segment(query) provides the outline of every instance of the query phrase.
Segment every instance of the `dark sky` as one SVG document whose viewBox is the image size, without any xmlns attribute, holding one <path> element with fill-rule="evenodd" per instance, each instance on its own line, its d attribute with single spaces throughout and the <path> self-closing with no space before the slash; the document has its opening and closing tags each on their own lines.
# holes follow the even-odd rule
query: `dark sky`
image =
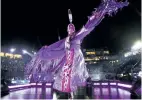
<svg viewBox="0 0 142 100">
<path fill-rule="evenodd" d="M 7 49 L 11 47 L 21 48 L 25 48 L 29 49 L 33 48 L 37 50 L 37 49 L 41 48 L 41 46 L 45 45 L 49 45 L 57 41 L 58 41 L 58 32 L 59 32 L 61 39 L 67 36 L 67 25 L 69 24 L 68 17 L 68 9 L 70 8 L 72 12 L 73 16 L 73 22 L 76 26 L 76 30 L 79 30 L 87 21 L 87 16 L 89 16 L 94 8 L 100 3 L 100 0 L 65 0 L 66 2 L 62 0 L 37 0 L 39 1 L 33 0 L 2 0 L 2 47 L 7 47 Z M 140 21 L 141 19 L 140 12 L 141 0 L 131 0 L 130 3 L 129 7 L 126 7 L 120 11 L 115 16 L 111 17 L 106 17 L 99 26 L 97 26 L 95 30 L 89 35 L 84 39 L 82 46 L 84 48 L 102 48 L 106 47 L 113 52 L 117 52 L 122 49 L 125 48 L 130 47 L 135 41 L 139 39 L 140 41 L 141 31 Z"/>
</svg>

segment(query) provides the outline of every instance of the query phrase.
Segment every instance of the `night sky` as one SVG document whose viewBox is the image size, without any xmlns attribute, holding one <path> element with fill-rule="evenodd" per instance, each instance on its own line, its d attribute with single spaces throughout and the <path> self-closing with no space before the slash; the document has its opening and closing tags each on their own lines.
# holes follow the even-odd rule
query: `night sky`
<svg viewBox="0 0 142 100">
<path fill-rule="evenodd" d="M 76 30 L 78 30 L 88 21 L 87 16 L 91 15 L 92 9 L 98 6 L 100 2 L 100 0 L 65 0 L 66 2 L 62 0 L 44 0 L 46 1 L 38 0 L 39 1 L 33 0 L 2 0 L 2 49 L 5 48 L 15 47 L 20 49 L 22 48 L 39 50 L 38 49 L 45 45 L 49 45 L 57 41 L 58 41 L 58 32 L 60 35 L 61 39 L 65 38 L 67 35 L 67 25 L 69 24 L 68 15 L 68 9 L 71 9 L 73 16 L 73 22 L 76 26 Z M 141 0 L 131 0 L 129 6 L 124 8 L 120 11 L 115 16 L 111 17 L 106 17 L 97 28 L 90 33 L 84 40 L 82 44 L 82 48 L 102 48 L 106 47 L 113 52 L 117 52 L 121 50 L 122 49 L 131 47 L 136 40 L 140 40 L 141 34 L 141 15 L 140 17 Z"/>
</svg>

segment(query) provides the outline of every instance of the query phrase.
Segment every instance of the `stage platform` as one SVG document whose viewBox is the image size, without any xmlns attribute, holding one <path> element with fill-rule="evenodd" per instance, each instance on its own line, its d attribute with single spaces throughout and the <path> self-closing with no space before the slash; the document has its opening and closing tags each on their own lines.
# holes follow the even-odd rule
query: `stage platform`
<svg viewBox="0 0 142 100">
<path fill-rule="evenodd" d="M 53 85 L 49 83 L 42 85 L 44 84 L 29 83 L 31 84 L 13 86 L 9 86 L 10 91 L 9 95 L 4 96 L 2 99 L 3 100 L 9 100 L 16 99 L 20 100 L 27 99 L 50 99 L 57 100 L 57 96 L 53 91 L 52 86 Z M 114 99 L 132 99 L 132 98 L 134 99 L 133 95 L 130 93 L 131 85 L 121 83 L 117 82 L 94 82 L 93 85 L 90 85 L 91 89 L 90 96 L 88 99 Z M 88 96 L 87 95 L 82 98 L 80 97 L 84 95 L 79 94 L 80 96 L 79 100 L 80 99 L 84 99 Z M 82 89 L 80 89 L 80 93 L 86 92 Z M 79 99 L 77 98 L 76 98 L 74 99 Z"/>
<path fill-rule="evenodd" d="M 20 90 L 15 90 L 17 91 L 10 92 L 10 94 L 2 98 L 2 100 L 5 100 L 10 99 L 8 100 L 15 99 L 20 99 L 18 100 L 27 99 L 53 99 L 51 98 L 57 99 L 57 96 L 53 94 L 52 89 L 50 88 L 43 88 L 37 87 L 39 88 L 28 88 Z M 128 91 L 120 88 L 116 88 L 112 87 L 113 88 L 93 88 L 92 98 L 95 99 L 130 99 L 131 97 L 131 93 Z"/>
</svg>

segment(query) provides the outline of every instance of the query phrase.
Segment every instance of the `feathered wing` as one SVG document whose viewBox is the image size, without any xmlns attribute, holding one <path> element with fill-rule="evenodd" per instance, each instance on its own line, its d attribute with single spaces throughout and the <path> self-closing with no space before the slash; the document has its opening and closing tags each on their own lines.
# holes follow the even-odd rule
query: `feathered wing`
<svg viewBox="0 0 142 100">
<path fill-rule="evenodd" d="M 64 51 L 65 45 L 64 41 L 65 43 L 65 39 L 63 39 L 50 45 L 46 47 L 42 47 L 39 51 L 38 53 L 37 51 L 36 57 L 40 57 L 38 58 L 43 59 L 49 60 L 54 59 L 58 57 L 60 57 L 60 55 L 62 55 Z"/>
<path fill-rule="evenodd" d="M 107 13 L 109 16 L 112 16 L 113 12 L 114 13 L 116 14 L 119 8 L 120 9 L 121 9 L 129 4 L 127 1 L 127 0 L 124 2 L 120 1 L 122 2 L 118 2 L 115 0 L 102 0 L 102 2 L 98 8 L 95 8 L 95 11 L 93 11 L 91 16 L 88 17 L 88 21 L 87 22 L 79 32 L 78 33 L 77 31 L 76 38 L 81 40 L 93 30 L 96 26 L 100 24 L 100 23 L 104 18 Z"/>
<path fill-rule="evenodd" d="M 26 66 L 25 68 L 25 72 L 27 72 L 24 74 L 28 75 L 36 73 L 38 73 L 38 69 L 42 66 L 42 69 L 44 69 L 43 73 L 44 72 L 49 72 L 47 71 L 56 69 L 54 67 L 54 61 L 57 60 L 59 59 L 57 58 L 64 58 L 65 54 L 65 50 L 64 47 L 65 49 L 64 45 L 65 45 L 64 43 L 65 39 L 63 39 L 55 43 L 48 46 L 43 46 L 32 59 Z"/>
</svg>

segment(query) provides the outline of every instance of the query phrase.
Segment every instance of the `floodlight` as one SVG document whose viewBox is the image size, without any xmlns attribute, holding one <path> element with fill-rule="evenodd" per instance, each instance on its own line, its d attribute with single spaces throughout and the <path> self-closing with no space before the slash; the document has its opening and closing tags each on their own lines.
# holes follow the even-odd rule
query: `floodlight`
<svg viewBox="0 0 142 100">
<path fill-rule="evenodd" d="M 10 51 L 12 54 L 16 49 L 15 48 L 11 48 Z"/>
</svg>

